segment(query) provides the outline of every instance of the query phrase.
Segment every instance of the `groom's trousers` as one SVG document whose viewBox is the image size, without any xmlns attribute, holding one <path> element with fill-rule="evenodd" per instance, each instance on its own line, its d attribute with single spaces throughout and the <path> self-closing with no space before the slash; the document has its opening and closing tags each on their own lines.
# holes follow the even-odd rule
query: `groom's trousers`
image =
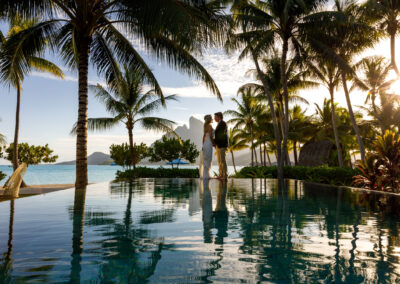
<svg viewBox="0 0 400 284">
<path fill-rule="evenodd" d="M 227 148 L 222 148 L 216 147 L 216 152 L 218 161 L 219 169 L 219 176 L 225 178 L 228 176 L 227 173 L 226 153 Z"/>
</svg>

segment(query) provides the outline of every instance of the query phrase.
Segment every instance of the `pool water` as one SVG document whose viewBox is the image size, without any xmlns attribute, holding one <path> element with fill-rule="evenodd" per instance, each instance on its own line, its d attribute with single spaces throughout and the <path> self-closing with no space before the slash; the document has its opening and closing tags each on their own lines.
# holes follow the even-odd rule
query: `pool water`
<svg viewBox="0 0 400 284">
<path fill-rule="evenodd" d="M 194 179 L 142 179 L 132 183 L 102 183 L 89 186 L 86 193 L 72 189 L 9 201 L 0 202 L 0 283 L 256 283 L 391 283 L 400 281 L 400 236 L 399 201 L 397 197 L 312 186 L 294 180 L 279 184 L 276 180 L 230 180 L 226 183 L 215 180 L 204 182 Z"/>
</svg>

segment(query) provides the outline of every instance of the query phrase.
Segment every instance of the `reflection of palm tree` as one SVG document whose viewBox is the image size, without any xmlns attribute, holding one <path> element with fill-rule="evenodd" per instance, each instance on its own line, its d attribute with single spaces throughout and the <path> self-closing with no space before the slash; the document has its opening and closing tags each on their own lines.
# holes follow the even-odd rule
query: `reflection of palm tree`
<svg viewBox="0 0 400 284">
<path fill-rule="evenodd" d="M 83 241 L 85 209 L 86 190 L 75 189 L 74 205 L 73 212 L 73 225 L 72 248 L 71 273 L 70 274 L 70 283 L 79 283 L 80 281 L 81 264 L 83 248 Z"/>
<path fill-rule="evenodd" d="M 10 209 L 9 228 L 9 232 L 8 236 L 9 236 L 7 244 L 8 246 L 7 252 L 4 253 L 1 263 L 0 268 L 0 283 L 7 283 L 10 276 L 9 272 L 11 271 L 12 264 L 12 260 L 11 258 L 13 245 L 12 244 L 13 237 L 14 215 L 14 200 L 10 200 Z"/>
</svg>

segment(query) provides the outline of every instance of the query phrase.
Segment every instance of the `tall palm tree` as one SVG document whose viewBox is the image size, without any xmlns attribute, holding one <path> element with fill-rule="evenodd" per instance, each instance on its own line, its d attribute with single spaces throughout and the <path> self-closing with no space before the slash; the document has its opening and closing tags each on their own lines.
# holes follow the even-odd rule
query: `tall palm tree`
<svg viewBox="0 0 400 284">
<path fill-rule="evenodd" d="M 158 110 L 161 106 L 165 106 L 164 102 L 174 100 L 176 100 L 176 96 L 172 95 L 165 97 L 159 97 L 154 89 L 145 92 L 145 74 L 140 70 L 136 70 L 125 66 L 123 74 L 108 85 L 108 90 L 99 84 L 88 86 L 95 95 L 105 106 L 107 110 L 113 117 L 91 118 L 88 119 L 88 130 L 104 130 L 109 129 L 121 123 L 127 128 L 129 137 L 129 142 L 131 158 L 133 166 L 134 176 L 136 175 L 135 156 L 133 138 L 133 130 L 136 125 L 140 125 L 144 128 L 149 130 L 172 131 L 173 121 L 157 117 L 149 116 Z M 76 123 L 73 129 L 74 134 L 77 130 Z"/>
<path fill-rule="evenodd" d="M 214 81 L 205 69 L 192 55 L 200 51 L 205 46 L 219 41 L 224 33 L 222 25 L 226 23 L 220 7 L 215 1 L 197 0 L 167 0 L 163 1 L 155 0 L 140 1 L 122 0 L 98 0 L 94 1 L 80 0 L 65 1 L 61 0 L 5 0 L 0 2 L 0 10 L 12 18 L 17 12 L 27 17 L 42 16 L 42 22 L 27 30 L 20 37 L 29 39 L 23 45 L 26 54 L 33 53 L 47 43 L 60 52 L 62 57 L 68 65 L 78 69 L 78 107 L 76 157 L 76 188 L 85 189 L 88 183 L 87 168 L 87 154 L 88 70 L 90 61 L 101 75 L 105 75 L 107 82 L 112 82 L 114 78 L 118 77 L 117 62 L 142 69 L 148 84 L 161 96 L 162 91 L 154 75 L 133 44 L 128 38 L 138 41 L 148 51 L 153 52 L 155 58 L 165 62 L 174 68 L 184 72 L 204 82 L 211 92 L 220 97 L 220 93 Z M 21 43 L 17 40 L 9 45 L 8 51 Z"/>
<path fill-rule="evenodd" d="M 58 66 L 42 57 L 44 53 L 44 46 L 42 46 L 34 52 L 26 54 L 22 46 L 26 44 L 26 40 L 22 35 L 37 24 L 37 20 L 33 19 L 27 20 L 15 15 L 10 21 L 9 26 L 9 30 L 6 37 L 0 35 L 1 47 L 0 60 L 4 63 L 0 69 L 0 78 L 11 87 L 16 89 L 17 100 L 15 118 L 15 128 L 13 144 L 13 153 L 12 164 L 15 171 L 18 167 L 18 147 L 20 118 L 21 96 L 23 82 L 26 76 L 30 74 L 33 70 L 50 73 L 56 77 L 63 78 L 64 76 L 62 71 Z M 19 44 L 15 46 L 13 50 L 9 51 L 5 50 L 8 45 L 18 39 Z"/>
<path fill-rule="evenodd" d="M 0 132 L 0 153 L 1 151 L 1 146 L 6 144 L 7 142 L 6 137 L 2 134 Z M 1 123 L 1 119 L 0 117 L 0 121 Z M 1 153 L 0 155 L 1 157 Z"/>
<path fill-rule="evenodd" d="M 315 57 L 314 62 L 308 61 L 307 65 L 310 71 L 311 75 L 319 81 L 322 85 L 328 89 L 330 95 L 331 111 L 331 120 L 334 138 L 338 154 L 338 163 L 340 167 L 343 167 L 343 156 L 341 148 L 339 135 L 337 127 L 337 120 L 335 106 L 335 91 L 338 88 L 341 81 L 340 76 L 340 71 L 337 65 L 331 62 L 325 58 L 319 57 Z"/>
<path fill-rule="evenodd" d="M 250 148 L 254 150 L 254 127 L 256 118 L 262 110 L 261 105 L 254 100 L 254 95 L 248 90 L 245 92 L 239 92 L 240 99 L 232 98 L 232 101 L 237 105 L 237 110 L 228 110 L 224 113 L 232 118 L 227 122 L 234 124 L 233 129 L 240 129 L 244 128 L 248 131 L 249 135 Z M 252 151 L 251 161 L 251 165 L 254 166 L 254 156 Z"/>
<path fill-rule="evenodd" d="M 248 56 L 252 59 L 256 69 L 258 77 L 261 81 L 272 117 L 272 122 L 275 140 L 277 160 L 278 169 L 277 177 L 283 180 L 283 163 L 281 163 L 282 149 L 282 138 L 276 113 L 273 96 L 268 83 L 265 79 L 259 61 L 262 57 L 270 52 L 275 39 L 274 35 L 270 30 L 271 18 L 261 1 L 256 2 L 245 0 L 236 0 L 232 3 L 231 10 L 233 17 L 232 28 L 226 46 L 227 51 L 241 49 L 241 53 L 238 59 L 242 59 Z M 262 38 L 265 40 L 256 41 L 256 39 Z"/>
<path fill-rule="evenodd" d="M 355 55 L 374 45 L 377 41 L 379 35 L 372 25 L 372 19 L 366 15 L 365 10 L 361 8 L 355 0 L 335 0 L 334 7 L 334 11 L 329 11 L 321 12 L 308 19 L 302 26 L 304 39 L 312 49 L 322 56 L 338 65 L 340 69 L 341 81 L 345 95 L 350 118 L 353 126 L 360 152 L 361 160 L 364 161 L 365 153 L 365 148 L 352 106 L 349 89 L 346 81 L 357 76 L 351 67 L 351 63 Z"/>
<path fill-rule="evenodd" d="M 241 137 L 239 129 L 231 129 L 229 130 L 228 141 L 228 146 L 227 151 L 231 153 L 232 161 L 234 167 L 235 173 L 237 173 L 235 161 L 234 156 L 234 152 L 237 151 L 247 148 L 246 140 Z"/>
<path fill-rule="evenodd" d="M 387 100 L 386 97 L 386 92 L 390 87 L 395 80 L 386 80 L 392 67 L 392 65 L 386 62 L 385 58 L 380 56 L 370 56 L 362 59 L 354 65 L 354 70 L 362 72 L 363 77 L 359 77 L 355 79 L 353 85 L 350 90 L 357 88 L 363 91 L 368 92 L 367 97 L 365 102 L 366 104 L 370 101 L 372 106 L 372 110 L 375 117 L 378 117 L 378 110 L 376 104 L 376 98 L 378 94 L 380 97 L 381 106 L 385 105 Z M 384 134 L 385 128 L 383 124 L 381 124 L 380 127 L 382 131 L 382 135 Z"/>
<path fill-rule="evenodd" d="M 397 75 L 400 76 L 400 73 L 396 63 L 395 42 L 399 27 L 400 13 L 400 0 L 368 0 L 364 5 L 369 14 L 374 17 L 377 21 L 378 27 L 383 30 L 389 36 L 390 40 L 391 64 Z"/>
</svg>

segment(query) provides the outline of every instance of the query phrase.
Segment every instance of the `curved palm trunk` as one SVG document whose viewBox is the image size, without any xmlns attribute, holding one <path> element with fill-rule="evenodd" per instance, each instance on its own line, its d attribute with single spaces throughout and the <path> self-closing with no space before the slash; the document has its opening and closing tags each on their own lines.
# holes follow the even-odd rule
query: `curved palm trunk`
<svg viewBox="0 0 400 284">
<path fill-rule="evenodd" d="M 340 143 L 339 136 L 337 128 L 336 117 L 335 113 L 334 94 L 334 89 L 335 88 L 331 87 L 329 89 L 331 100 L 331 116 L 332 124 L 334 135 L 335 142 L 337 150 L 338 156 L 338 162 L 340 167 L 343 167 L 343 158 L 342 151 Z"/>
<path fill-rule="evenodd" d="M 235 163 L 234 154 L 232 150 L 229 152 L 231 153 L 233 168 L 234 166 L 235 175 L 237 173 L 236 164 Z"/>
<path fill-rule="evenodd" d="M 299 165 L 298 164 L 298 160 L 297 147 L 297 141 L 293 141 L 293 150 L 294 158 L 295 166 Z"/>
<path fill-rule="evenodd" d="M 276 150 L 278 168 L 277 175 L 278 179 L 283 179 L 284 174 L 283 173 L 283 165 L 280 161 L 281 155 L 281 137 L 279 131 L 279 127 L 272 98 L 269 89 L 269 87 L 263 76 L 263 74 L 260 67 L 258 63 L 258 61 L 253 49 L 251 48 L 253 60 L 256 67 L 257 73 L 260 78 L 264 88 L 265 94 L 266 92 L 268 104 L 271 111 L 272 118 L 275 138 L 277 151 Z"/>
<path fill-rule="evenodd" d="M 15 128 L 13 144 L 13 154 L 12 161 L 14 172 L 18 167 L 19 166 L 18 159 L 18 148 L 19 134 L 20 118 L 20 114 L 21 94 L 21 87 L 19 82 L 17 82 L 17 100 L 16 109 L 15 124 Z"/>
<path fill-rule="evenodd" d="M 281 67 L 281 77 L 283 90 L 284 100 L 284 131 L 282 151 L 284 154 L 281 158 L 281 164 L 286 158 L 286 162 L 290 167 L 290 159 L 288 153 L 288 144 L 289 122 L 289 106 L 288 89 L 286 71 L 286 64 L 288 49 L 288 40 L 284 38 L 282 50 Z"/>
<path fill-rule="evenodd" d="M 342 82 L 346 98 L 349 113 L 350 117 L 356 136 L 360 152 L 362 162 L 363 161 L 364 162 L 365 155 L 365 151 L 359 128 L 356 122 L 354 114 L 352 107 L 348 89 L 347 85 L 346 76 L 344 72 L 343 71 L 341 75 L 342 79 Z"/>
<path fill-rule="evenodd" d="M 127 125 L 129 137 L 129 143 L 131 158 L 132 159 L 133 173 L 134 178 L 136 178 L 136 163 L 133 161 L 137 160 L 135 158 L 134 148 L 133 137 L 133 131 L 132 122 L 130 121 L 128 121 L 128 127 Z"/>
<path fill-rule="evenodd" d="M 397 75 L 398 76 L 400 76 L 400 73 L 397 66 L 395 59 L 395 42 L 396 32 L 392 32 L 390 35 L 390 39 L 391 55 L 391 64 L 393 68 Z"/>
<path fill-rule="evenodd" d="M 255 147 L 253 142 L 253 148 L 254 146 L 253 152 L 254 150 L 255 163 L 256 167 L 258 164 L 258 158 L 257 154 L 256 145 Z"/>
<path fill-rule="evenodd" d="M 90 38 L 83 38 L 79 40 L 78 47 L 78 67 L 79 75 L 78 82 L 79 86 L 78 97 L 79 104 L 78 109 L 77 134 L 76 151 L 76 178 L 75 187 L 78 189 L 85 189 L 88 183 L 87 160 L 87 132 L 88 120 L 87 116 L 88 110 L 88 70 L 90 46 Z"/>
</svg>

